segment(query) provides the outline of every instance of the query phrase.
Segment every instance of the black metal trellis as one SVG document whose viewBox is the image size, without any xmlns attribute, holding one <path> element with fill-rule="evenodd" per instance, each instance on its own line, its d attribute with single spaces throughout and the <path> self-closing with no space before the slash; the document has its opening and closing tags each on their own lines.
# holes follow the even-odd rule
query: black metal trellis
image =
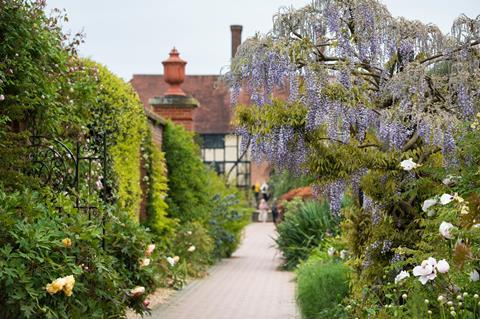
<svg viewBox="0 0 480 319">
<path fill-rule="evenodd" d="M 106 132 L 92 136 L 96 144 L 94 149 L 88 142 L 84 143 L 77 142 L 73 143 L 73 150 L 65 143 L 58 139 L 41 136 L 33 136 L 31 139 L 31 150 L 29 156 L 31 167 L 29 174 L 38 178 L 42 186 L 49 187 L 55 191 L 64 192 L 75 197 L 75 208 L 88 214 L 90 221 L 99 213 L 99 208 L 90 203 L 93 192 L 98 193 L 101 189 L 100 198 L 106 203 L 108 203 L 108 191 L 107 148 L 107 141 Z M 105 248 L 105 230 L 106 214 L 103 212 L 102 216 L 98 216 L 102 229 L 102 247 Z M 94 183 L 92 177 L 96 176 L 93 174 L 94 166 L 100 167 L 101 177 Z M 86 196 L 82 196 L 82 189 L 86 188 Z"/>
</svg>

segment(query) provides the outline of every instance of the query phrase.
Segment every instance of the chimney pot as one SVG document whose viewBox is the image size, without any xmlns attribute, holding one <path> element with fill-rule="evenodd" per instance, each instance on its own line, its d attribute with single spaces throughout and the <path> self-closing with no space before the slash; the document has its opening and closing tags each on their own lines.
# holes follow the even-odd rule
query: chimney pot
<svg viewBox="0 0 480 319">
<path fill-rule="evenodd" d="M 174 46 L 174 48 L 171 51 L 168 59 L 162 62 L 164 69 L 164 81 L 170 85 L 164 95 L 167 96 L 187 96 L 180 86 L 183 82 L 185 78 L 185 65 L 188 63 L 179 57 L 179 53 Z"/>
<path fill-rule="evenodd" d="M 243 29 L 242 25 L 232 25 L 230 26 L 231 32 L 231 57 L 234 58 L 236 54 L 237 50 L 241 43 L 241 37 L 242 29 Z"/>
</svg>

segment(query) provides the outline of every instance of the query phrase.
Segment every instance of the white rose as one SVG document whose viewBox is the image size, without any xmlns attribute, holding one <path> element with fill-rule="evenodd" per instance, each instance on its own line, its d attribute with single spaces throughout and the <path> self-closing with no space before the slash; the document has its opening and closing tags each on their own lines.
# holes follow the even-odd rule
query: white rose
<svg viewBox="0 0 480 319">
<path fill-rule="evenodd" d="M 452 239 L 453 235 L 452 237 L 451 231 L 454 227 L 453 224 L 444 221 L 440 224 L 439 229 L 439 231 L 442 236 L 448 239 Z"/>
<path fill-rule="evenodd" d="M 401 281 L 409 277 L 410 277 L 410 276 L 409 272 L 402 270 L 395 278 L 395 284 L 396 284 Z"/>
<path fill-rule="evenodd" d="M 433 198 L 432 199 L 428 199 L 423 202 L 422 206 L 422 210 L 425 212 L 427 212 L 429 208 L 437 204 L 438 202 L 438 200 Z"/>
<path fill-rule="evenodd" d="M 442 205 L 446 205 L 450 203 L 454 198 L 455 197 L 449 194 L 443 194 L 440 198 L 440 202 Z"/>
<path fill-rule="evenodd" d="M 409 171 L 416 168 L 422 166 L 414 162 L 412 158 L 408 158 L 410 159 L 404 160 L 401 163 L 400 161 L 400 165 L 404 171 Z"/>
<path fill-rule="evenodd" d="M 151 260 L 148 258 L 143 258 L 140 263 L 140 267 L 145 267 L 150 265 Z"/>
<path fill-rule="evenodd" d="M 414 267 L 413 271 L 413 275 L 417 277 L 418 277 L 419 281 L 424 285 L 430 280 L 434 280 L 436 277 L 436 269 L 437 263 L 435 259 L 435 258 L 430 257 L 426 260 L 422 261 L 421 265 L 419 266 Z"/>
<path fill-rule="evenodd" d="M 474 282 L 478 281 L 480 278 L 480 274 L 476 271 L 478 270 L 473 270 L 470 274 L 470 280 Z"/>
<path fill-rule="evenodd" d="M 439 261 L 438 260 L 437 267 L 438 272 L 443 273 L 445 273 L 449 271 L 450 267 L 448 263 L 445 259 L 443 259 Z"/>
<path fill-rule="evenodd" d="M 333 257 L 336 251 L 337 250 L 333 247 L 329 247 L 331 248 L 328 248 L 327 252 L 328 256 Z"/>
<path fill-rule="evenodd" d="M 136 288 L 131 289 L 130 293 L 135 297 L 137 297 L 143 294 L 144 292 L 145 294 L 145 287 L 139 286 L 134 287 Z"/>
<path fill-rule="evenodd" d="M 188 252 L 194 252 L 196 249 L 197 248 L 193 245 L 188 248 Z"/>
<path fill-rule="evenodd" d="M 175 262 L 174 258 L 170 257 L 167 257 L 166 259 L 167 261 L 170 265 L 171 266 L 173 267 L 174 266 L 176 262 Z"/>
</svg>

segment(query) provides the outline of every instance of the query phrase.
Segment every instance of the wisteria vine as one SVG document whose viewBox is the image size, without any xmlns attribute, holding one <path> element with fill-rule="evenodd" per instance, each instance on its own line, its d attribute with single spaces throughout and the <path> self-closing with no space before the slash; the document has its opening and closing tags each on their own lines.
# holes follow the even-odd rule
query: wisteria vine
<svg viewBox="0 0 480 319">
<path fill-rule="evenodd" d="M 420 145 L 441 149 L 446 165 L 456 165 L 456 137 L 461 121 L 471 119 L 478 111 L 479 81 L 472 81 L 479 78 L 480 18 L 472 19 L 462 15 L 454 21 L 451 34 L 445 35 L 435 26 L 393 17 L 384 5 L 375 0 L 316 0 L 302 9 L 282 9 L 274 18 L 274 26 L 269 34 L 248 39 L 240 48 L 226 77 L 232 88 L 232 104 L 237 105 L 241 87 L 248 93 L 249 103 L 256 109 L 272 104 L 274 96 L 286 89 L 290 92 L 287 96 L 279 94 L 293 108 L 299 104 L 307 106 L 303 127 L 285 122 L 270 122 L 240 123 L 242 139 L 250 141 L 252 157 L 258 160 L 267 160 L 277 166 L 297 172 L 304 172 L 308 159 L 319 155 L 308 140 L 319 131 L 326 145 L 366 147 L 372 145 L 385 152 L 404 152 Z M 322 185 L 322 193 L 329 198 L 333 213 L 338 214 L 343 193 L 348 185 L 358 189 L 359 180 L 368 170 L 368 164 L 352 173 L 350 178 L 340 177 L 336 180 L 329 180 Z M 365 145 L 367 136 L 370 136 L 369 144 Z"/>
</svg>

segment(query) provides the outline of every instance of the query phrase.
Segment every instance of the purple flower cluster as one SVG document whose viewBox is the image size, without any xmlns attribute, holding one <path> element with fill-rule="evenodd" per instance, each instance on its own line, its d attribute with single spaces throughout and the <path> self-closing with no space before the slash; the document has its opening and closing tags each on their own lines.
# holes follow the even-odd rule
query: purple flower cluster
<svg viewBox="0 0 480 319">
<path fill-rule="evenodd" d="M 378 30 L 376 23 L 375 14 L 372 7 L 364 3 L 359 3 L 356 8 L 355 13 L 355 21 L 357 26 L 356 31 L 358 34 L 358 53 L 360 60 L 365 61 L 369 61 L 375 60 L 379 53 L 381 45 L 380 42 L 380 38 L 377 30 Z"/>
<path fill-rule="evenodd" d="M 403 146 L 412 135 L 413 133 L 413 129 L 407 127 L 398 121 L 389 121 L 383 120 L 380 124 L 378 131 L 378 136 L 388 147 L 397 149 L 401 149 Z"/>
<path fill-rule="evenodd" d="M 303 172 L 303 165 L 307 158 L 308 153 L 303 136 L 297 135 L 292 127 L 286 126 L 275 129 L 270 133 L 265 135 L 255 134 L 251 136 L 245 127 L 237 127 L 236 134 L 242 136 L 241 151 L 242 153 L 250 140 L 252 160 L 259 162 L 266 160 L 275 166 L 281 169 L 286 169 L 295 174 L 299 174 Z"/>
<path fill-rule="evenodd" d="M 412 60 L 413 60 L 415 52 L 414 51 L 414 41 L 411 39 L 404 39 L 400 41 L 399 52 L 400 57 L 403 65 L 405 66 L 407 64 Z"/>
<path fill-rule="evenodd" d="M 238 100 L 240 93 L 241 89 L 241 85 L 238 81 L 234 81 L 231 86 L 230 91 L 230 100 L 231 106 L 235 106 L 238 102 Z"/>
<path fill-rule="evenodd" d="M 229 79 L 232 84 L 232 102 L 235 102 L 238 97 L 239 88 L 244 80 L 246 80 L 247 87 L 250 94 L 251 101 L 255 104 L 261 106 L 271 102 L 270 98 L 273 91 L 276 87 L 283 87 L 287 84 L 290 84 L 291 94 L 293 98 L 298 92 L 298 80 L 294 79 L 295 75 L 295 68 L 290 62 L 288 56 L 279 53 L 275 51 L 268 50 L 263 46 L 258 46 L 254 52 L 251 52 L 249 63 L 244 64 L 241 68 L 240 74 L 236 76 L 236 79 Z"/>
<path fill-rule="evenodd" d="M 366 212 L 370 212 L 371 216 L 371 221 L 373 225 L 377 225 L 381 222 L 382 218 L 381 209 L 382 211 L 382 206 L 375 202 L 370 197 L 365 195 L 364 197 L 363 204 L 363 208 Z"/>
<path fill-rule="evenodd" d="M 334 216 L 339 217 L 341 208 L 341 202 L 343 198 L 344 193 L 346 189 L 346 184 L 344 179 L 338 179 L 328 184 L 320 186 L 320 191 L 328 200 L 330 207 L 331 212 Z"/>
<path fill-rule="evenodd" d="M 457 92 L 458 99 L 458 104 L 461 111 L 464 116 L 467 117 L 473 116 L 475 112 L 473 102 L 466 86 L 462 84 L 463 85 L 460 85 Z"/>
<path fill-rule="evenodd" d="M 362 168 L 358 170 L 351 174 L 350 179 L 350 183 L 352 191 L 352 195 L 353 193 L 355 197 L 357 193 L 358 194 L 359 194 L 360 188 L 360 183 L 362 178 L 367 174 L 368 170 L 366 168 Z"/>
<path fill-rule="evenodd" d="M 242 127 L 237 127 L 235 130 L 235 134 L 239 136 L 240 136 L 240 153 L 243 154 L 246 150 L 250 141 L 251 137 L 248 131 L 245 127 L 241 126 Z"/>
<path fill-rule="evenodd" d="M 426 144 L 430 144 L 432 130 L 431 125 L 429 122 L 422 120 L 417 123 L 417 131 L 419 135 L 423 140 Z"/>
<path fill-rule="evenodd" d="M 381 254 L 385 254 L 388 253 L 391 249 L 393 244 L 391 240 L 385 240 L 384 239 L 383 244 L 381 251 Z"/>
<path fill-rule="evenodd" d="M 404 260 L 404 258 L 401 254 L 397 253 L 395 253 L 392 258 L 391 257 L 390 263 L 394 263 L 399 262 Z"/>
<path fill-rule="evenodd" d="M 445 130 L 443 136 L 443 145 L 442 152 L 444 161 L 444 165 L 448 167 L 456 166 L 458 164 L 458 160 L 456 154 L 456 145 L 453 133 L 453 129 L 452 126 L 448 126 Z"/>
<path fill-rule="evenodd" d="M 259 134 L 256 134 L 251 137 L 250 142 L 251 140 L 251 156 L 254 161 L 258 163 L 264 160 L 265 155 L 263 142 Z"/>
<path fill-rule="evenodd" d="M 289 86 L 290 92 L 288 101 L 291 102 L 293 102 L 298 99 L 299 93 L 299 81 L 298 76 L 295 72 L 291 72 L 289 75 Z"/>
<path fill-rule="evenodd" d="M 341 10 L 336 5 L 333 1 L 331 1 L 326 9 L 325 14 L 327 18 L 327 26 L 329 31 L 335 34 L 339 32 L 340 31 L 341 21 Z"/>
</svg>

